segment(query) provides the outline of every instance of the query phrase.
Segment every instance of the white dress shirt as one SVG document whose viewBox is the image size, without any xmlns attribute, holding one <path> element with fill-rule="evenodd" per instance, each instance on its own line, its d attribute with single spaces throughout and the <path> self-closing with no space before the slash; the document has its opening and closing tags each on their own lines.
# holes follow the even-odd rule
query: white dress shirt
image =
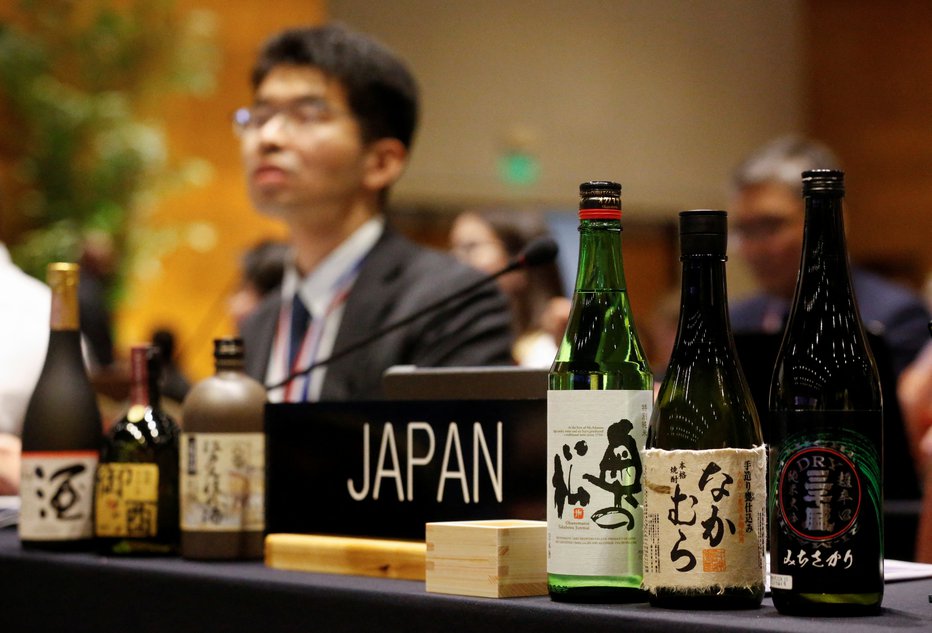
<svg viewBox="0 0 932 633">
<path fill-rule="evenodd" d="M 51 292 L 45 284 L 25 274 L 13 264 L 5 247 L 0 242 L 0 432 L 20 435 L 25 412 L 43 366 L 49 339 L 49 322 L 51 306 Z"/>
<path fill-rule="evenodd" d="M 332 351 L 342 318 L 346 298 L 356 279 L 362 262 L 383 233 L 385 220 L 380 216 L 368 221 L 331 253 L 309 274 L 302 279 L 293 264 L 286 267 L 282 285 L 282 308 L 266 374 L 266 384 L 276 384 L 288 375 L 289 369 L 304 368 L 312 363 L 328 358 Z M 311 372 L 309 382 L 304 378 L 297 378 L 284 388 L 271 390 L 268 395 L 270 402 L 295 401 L 318 401 L 327 367 L 323 366 Z M 287 360 L 289 345 L 288 336 L 293 300 L 297 293 L 312 316 L 309 328 L 294 367 L 289 368 Z"/>
</svg>

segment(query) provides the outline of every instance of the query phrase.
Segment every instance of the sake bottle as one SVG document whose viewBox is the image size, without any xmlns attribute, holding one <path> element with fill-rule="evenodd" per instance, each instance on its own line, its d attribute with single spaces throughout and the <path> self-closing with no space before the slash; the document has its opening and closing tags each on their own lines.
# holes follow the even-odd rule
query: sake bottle
<svg viewBox="0 0 932 633">
<path fill-rule="evenodd" d="M 675 341 L 668 369 L 661 384 L 651 419 L 644 458 L 645 488 L 644 585 L 652 605 L 679 608 L 752 608 L 760 605 L 764 594 L 764 571 L 766 523 L 766 455 L 757 411 L 737 356 L 729 322 L 726 288 L 727 213 L 715 210 L 682 211 L 679 218 L 682 271 L 681 305 Z"/>
<path fill-rule="evenodd" d="M 547 409 L 548 461 L 547 561 L 549 594 L 553 600 L 573 602 L 617 602 L 645 600 L 642 589 L 642 467 L 641 460 L 653 398 L 653 378 L 633 322 L 622 261 L 621 184 L 594 180 L 580 185 L 579 224 L 580 243 L 578 269 L 568 324 L 550 372 Z"/>
<path fill-rule="evenodd" d="M 102 434 L 101 420 L 96 398 L 84 364 L 79 328 L 77 290 L 80 267 L 72 263 L 53 263 L 48 266 L 47 281 L 52 293 L 49 343 L 44 366 L 25 413 L 22 435 L 19 536 L 24 546 L 51 549 L 91 549 L 93 542 L 93 518 L 94 478 L 99 456 Z"/>
<path fill-rule="evenodd" d="M 147 344 L 132 346 L 130 354 L 130 399 L 127 411 L 111 427 L 104 440 L 97 476 L 96 491 L 95 533 L 101 553 L 115 555 L 155 555 L 177 553 L 179 541 L 179 449 L 180 429 L 174 420 L 160 408 L 160 387 L 161 365 L 158 350 Z"/>
<path fill-rule="evenodd" d="M 222 338 L 214 340 L 215 375 L 199 382 L 190 390 L 183 403 L 183 427 L 180 464 L 181 498 L 181 555 L 193 559 L 258 559 L 263 555 L 265 460 L 265 442 L 263 430 L 266 393 L 262 385 L 244 373 L 243 341 L 238 338 Z"/>
<path fill-rule="evenodd" d="M 844 173 L 836 170 L 811 170 L 802 173 L 805 214 L 803 251 L 797 285 L 782 344 L 777 357 L 770 395 L 771 457 L 770 567 L 773 603 L 782 614 L 847 615 L 878 613 L 884 592 L 882 463 L 883 449 L 883 405 L 878 371 L 866 338 L 850 276 L 843 217 Z"/>
</svg>

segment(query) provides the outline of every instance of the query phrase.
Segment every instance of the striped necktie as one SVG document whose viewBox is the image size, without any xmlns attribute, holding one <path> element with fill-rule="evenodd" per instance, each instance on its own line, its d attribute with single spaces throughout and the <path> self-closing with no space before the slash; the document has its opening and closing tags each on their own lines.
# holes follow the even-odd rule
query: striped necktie
<svg viewBox="0 0 932 633">
<path fill-rule="evenodd" d="M 289 367 L 294 367 L 295 360 L 299 356 L 302 346 L 310 321 L 310 314 L 300 297 L 296 294 L 293 301 L 289 345 Z"/>
</svg>

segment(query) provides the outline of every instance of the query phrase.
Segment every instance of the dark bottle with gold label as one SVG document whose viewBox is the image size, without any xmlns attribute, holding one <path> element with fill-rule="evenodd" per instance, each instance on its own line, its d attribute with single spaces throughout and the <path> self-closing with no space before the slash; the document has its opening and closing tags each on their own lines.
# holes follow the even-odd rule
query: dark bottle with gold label
<svg viewBox="0 0 932 633">
<path fill-rule="evenodd" d="M 158 350 L 150 345 L 132 346 L 130 357 L 131 384 L 129 406 L 126 412 L 110 429 L 104 442 L 97 474 L 96 495 L 95 531 L 101 552 L 113 555 L 160 555 L 177 553 L 179 539 L 178 489 L 179 429 L 174 420 L 160 409 L 160 382 L 161 366 Z"/>
</svg>

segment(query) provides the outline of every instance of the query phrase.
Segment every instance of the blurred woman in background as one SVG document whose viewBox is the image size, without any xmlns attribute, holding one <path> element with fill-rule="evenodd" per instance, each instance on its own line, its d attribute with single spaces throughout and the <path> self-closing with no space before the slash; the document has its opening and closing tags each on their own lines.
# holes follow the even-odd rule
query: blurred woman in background
<svg viewBox="0 0 932 633">
<path fill-rule="evenodd" d="M 516 364 L 528 367 L 551 367 L 568 318 L 570 302 L 565 294 L 563 282 L 556 264 L 550 263 L 530 268 L 514 271 L 498 278 L 499 286 L 510 301 L 516 342 L 512 351 Z M 513 210 L 470 210 L 460 214 L 454 219 L 450 233 L 451 250 L 457 258 L 479 270 L 490 274 L 502 269 L 534 239 L 549 233 L 548 229 L 539 214 Z"/>
</svg>

